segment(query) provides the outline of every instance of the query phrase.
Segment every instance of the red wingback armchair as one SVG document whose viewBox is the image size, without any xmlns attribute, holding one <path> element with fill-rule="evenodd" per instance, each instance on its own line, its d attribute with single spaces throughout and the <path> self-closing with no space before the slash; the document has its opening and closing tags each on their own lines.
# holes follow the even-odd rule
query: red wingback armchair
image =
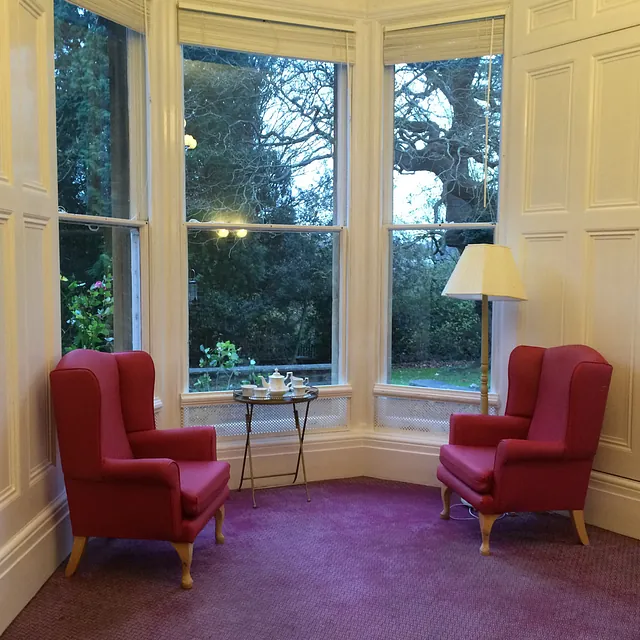
<svg viewBox="0 0 640 640">
<path fill-rule="evenodd" d="M 189 589 L 193 583 L 190 572 L 194 539 L 210 519 L 215 516 L 217 543 L 223 543 L 222 526 L 230 472 L 229 463 L 216 460 L 216 433 L 213 427 L 197 427 L 186 429 L 156 430 L 154 419 L 154 367 L 151 356 L 141 351 L 110 354 L 78 349 L 65 355 L 50 376 L 52 397 L 74 541 L 65 575 L 70 576 L 75 572 L 89 537 L 101 537 L 166 540 L 172 543 L 182 561 L 182 588 Z"/>
<path fill-rule="evenodd" d="M 509 364 L 509 387 L 505 416 L 455 414 L 451 416 L 449 444 L 442 447 L 437 475 L 442 484 L 443 519 L 449 519 L 450 496 L 452 489 L 478 511 L 482 538 L 481 553 L 489 556 L 489 535 L 495 520 L 504 512 L 529 511 L 569 510 L 575 528 L 582 544 L 588 544 L 583 511 L 593 459 L 599 442 L 612 368 L 598 352 L 586 346 L 574 345 L 549 348 L 518 346 L 511 354 Z"/>
</svg>

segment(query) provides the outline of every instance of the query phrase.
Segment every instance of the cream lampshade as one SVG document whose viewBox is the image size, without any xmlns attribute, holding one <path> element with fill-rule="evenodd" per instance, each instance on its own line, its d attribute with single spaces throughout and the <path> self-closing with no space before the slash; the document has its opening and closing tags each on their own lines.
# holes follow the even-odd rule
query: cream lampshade
<svg viewBox="0 0 640 640">
<path fill-rule="evenodd" d="M 488 301 L 526 300 L 526 293 L 512 254 L 509 248 L 505 246 L 485 244 L 474 244 L 465 248 L 441 295 L 462 299 L 482 300 L 481 372 L 481 413 L 488 414 Z"/>
</svg>

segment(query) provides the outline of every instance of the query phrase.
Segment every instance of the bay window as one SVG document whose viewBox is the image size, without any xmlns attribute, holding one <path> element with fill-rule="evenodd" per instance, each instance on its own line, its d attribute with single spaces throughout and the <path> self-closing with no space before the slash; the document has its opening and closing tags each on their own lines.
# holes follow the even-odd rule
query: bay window
<svg viewBox="0 0 640 640">
<path fill-rule="evenodd" d="M 346 272 L 351 291 L 366 290 L 377 300 L 357 305 L 349 331 L 375 335 L 375 345 L 360 357 L 371 359 L 369 386 L 378 372 L 376 416 L 387 426 L 407 413 L 396 401 L 428 397 L 431 414 L 472 403 L 480 384 L 480 307 L 474 302 L 443 298 L 440 293 L 467 244 L 493 242 L 498 220 L 501 115 L 503 20 L 499 18 L 408 29 L 387 28 L 382 37 L 385 74 L 382 254 L 370 260 L 366 238 L 368 222 L 372 240 L 380 227 L 377 197 L 368 201 L 358 192 L 353 234 L 354 264 L 348 269 L 350 107 L 355 25 L 322 28 L 223 15 L 178 4 L 178 38 L 182 48 L 183 110 L 171 131 L 156 130 L 153 140 L 184 137 L 184 219 L 170 227 L 163 209 L 155 220 L 156 266 L 163 257 L 184 284 L 172 283 L 182 316 L 168 314 L 182 344 L 169 355 L 183 358 L 167 388 L 183 383 L 180 406 L 185 427 L 204 418 L 223 421 L 230 435 L 242 420 L 228 405 L 231 390 L 280 369 L 324 386 L 325 426 L 347 423 L 346 352 Z M 146 120 L 144 41 L 145 12 L 126 15 L 128 1 L 115 1 L 124 14 L 112 13 L 104 0 L 89 0 L 86 8 L 55 0 L 56 76 L 63 346 L 119 350 L 143 347 L 147 229 Z M 378 94 L 380 85 L 358 77 L 357 105 Z M 383 334 L 379 344 L 377 319 L 368 319 L 379 297 L 382 302 Z M 361 370 L 353 378 L 359 394 L 369 393 Z M 376 268 L 381 260 L 383 273 L 356 273 L 355 266 Z M 353 180 L 369 179 L 360 158 Z M 171 165 L 171 173 L 181 180 L 182 157 Z M 376 120 L 375 108 L 361 117 Z M 353 144 L 362 144 L 360 131 Z"/>
</svg>

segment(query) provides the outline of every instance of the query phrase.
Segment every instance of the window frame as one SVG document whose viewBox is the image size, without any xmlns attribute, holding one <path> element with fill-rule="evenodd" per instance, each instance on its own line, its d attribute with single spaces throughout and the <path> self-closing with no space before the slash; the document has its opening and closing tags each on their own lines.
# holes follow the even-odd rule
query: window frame
<svg viewBox="0 0 640 640">
<path fill-rule="evenodd" d="M 337 371 L 337 383 L 320 386 L 320 397 L 343 397 L 351 395 L 351 387 L 345 383 L 348 379 L 347 360 L 347 284 L 348 228 L 350 201 L 350 168 L 352 67 L 352 63 L 334 63 L 336 72 L 335 89 L 335 133 L 336 140 L 334 162 L 334 211 L 336 224 L 330 225 L 296 225 L 249 223 L 199 222 L 186 220 L 186 198 L 183 204 L 183 243 L 187 263 L 184 281 L 187 282 L 188 264 L 187 248 L 189 231 L 209 229 L 213 231 L 224 228 L 231 231 L 241 229 L 256 233 L 337 233 L 339 238 L 339 264 L 333 266 L 333 276 L 338 288 L 338 308 L 333 310 L 333 315 L 337 322 L 333 322 L 332 351 L 338 349 L 335 364 Z M 184 349 L 184 373 L 181 406 L 229 403 L 233 397 L 232 390 L 198 392 L 189 390 L 189 323 L 187 302 L 186 313 L 186 331 Z M 180 59 L 184 68 L 184 47 L 193 45 L 182 45 L 180 49 Z M 186 170 L 183 176 L 186 183 Z M 332 369 L 335 362 L 332 356 Z"/>
<path fill-rule="evenodd" d="M 446 401 L 480 403 L 480 391 L 439 388 L 423 388 L 387 382 L 390 371 L 391 353 L 392 291 L 392 268 L 393 256 L 391 239 L 393 231 L 465 229 L 492 229 L 494 242 L 499 242 L 501 201 L 499 196 L 496 222 L 478 223 L 427 223 L 401 224 L 393 222 L 394 165 L 395 65 L 385 65 L 383 78 L 382 159 L 382 218 L 379 241 L 382 255 L 380 277 L 381 320 L 377 380 L 373 390 L 374 396 L 381 396 L 414 399 L 421 398 Z M 498 362 L 496 340 L 492 340 L 489 360 L 492 372 L 489 393 L 489 407 L 499 406 L 499 398 L 496 390 L 500 385 L 501 373 L 493 364 Z M 501 120 L 499 195 L 504 187 L 502 171 L 504 164 L 504 121 Z M 491 335 L 498 335 L 501 313 L 492 313 Z M 506 71 L 503 65 L 502 82 L 501 118 L 505 110 L 506 95 L 505 84 Z M 504 51 L 503 60 L 508 57 Z"/>
<path fill-rule="evenodd" d="M 58 222 L 89 226 L 112 227 L 123 229 L 136 229 L 138 233 L 137 241 L 132 241 L 131 265 L 132 285 L 132 333 L 134 350 L 149 350 L 149 252 L 147 178 L 147 111 L 146 46 L 145 36 L 123 25 L 126 29 L 129 124 L 129 165 L 130 217 L 127 219 L 76 213 L 58 209 Z"/>
</svg>

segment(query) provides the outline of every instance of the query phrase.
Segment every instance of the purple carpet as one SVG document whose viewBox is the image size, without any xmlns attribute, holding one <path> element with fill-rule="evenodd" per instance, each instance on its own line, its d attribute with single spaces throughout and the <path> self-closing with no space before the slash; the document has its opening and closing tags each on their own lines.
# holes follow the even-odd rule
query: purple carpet
<svg viewBox="0 0 640 640">
<path fill-rule="evenodd" d="M 194 588 L 189 592 L 181 591 L 179 558 L 168 544 L 99 539 L 91 540 L 75 578 L 65 579 L 60 567 L 4 634 L 4 640 L 88 639 L 135 640 L 301 640 L 548 639 L 640 640 L 640 542 L 590 527 L 591 548 L 578 546 L 568 519 L 557 515 L 528 515 L 504 518 L 496 523 L 491 537 L 493 557 L 481 557 L 478 551 L 480 540 L 477 521 L 441 521 L 439 489 L 362 478 L 311 484 L 312 503 L 305 502 L 303 487 L 260 491 L 258 497 L 259 509 L 251 509 L 250 492 L 234 493 L 227 504 L 226 545 L 215 546 L 211 523 L 195 542 L 193 570 Z M 463 517 L 466 510 L 457 507 L 451 514 Z"/>
</svg>

